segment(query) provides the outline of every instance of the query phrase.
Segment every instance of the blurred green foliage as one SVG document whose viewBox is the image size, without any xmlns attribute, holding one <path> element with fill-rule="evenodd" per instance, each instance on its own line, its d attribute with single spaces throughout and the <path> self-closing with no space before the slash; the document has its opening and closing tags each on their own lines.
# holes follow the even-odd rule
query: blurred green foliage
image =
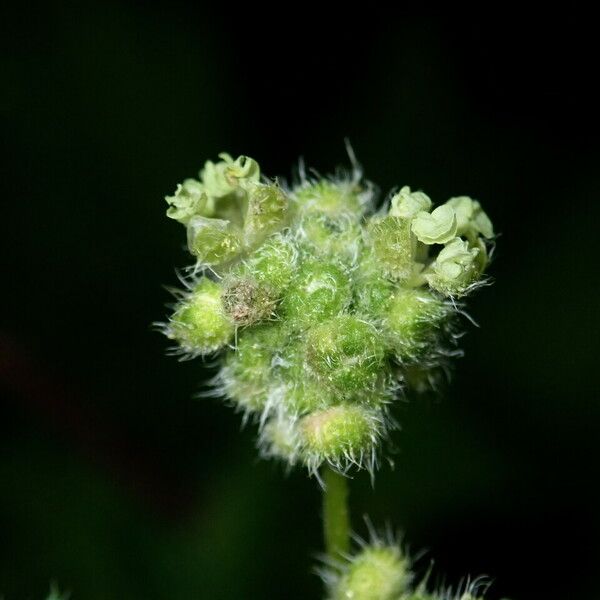
<svg viewBox="0 0 600 600">
<path fill-rule="evenodd" d="M 272 15 L 251 27 L 215 8 L 180 3 L 142 4 L 96 1 L 69 7 L 54 1 L 11 16 L 0 60 L 6 92 L 0 101 L 3 134 L 2 307 L 0 314 L 0 590 L 7 598 L 42 598 L 53 580 L 78 599 L 318 598 L 321 584 L 309 571 L 320 548 L 319 491 L 300 471 L 286 478 L 275 466 L 256 461 L 251 430 L 239 431 L 238 417 L 210 398 L 191 398 L 215 371 L 198 360 L 180 365 L 164 356 L 165 342 L 149 325 L 163 318 L 169 296 L 159 285 L 176 283 L 173 267 L 186 264 L 178 227 L 164 218 L 164 196 L 221 150 L 254 155 L 268 172 L 289 175 L 288 165 L 304 154 L 308 164 L 326 172 L 345 160 L 343 138 L 348 135 L 369 177 L 386 188 L 399 180 L 439 201 L 460 192 L 481 199 L 501 234 L 492 271 L 497 283 L 474 298 L 471 313 L 482 326 L 464 339 L 466 354 L 443 398 L 415 398 L 401 407 L 395 469 L 380 471 L 374 492 L 365 476 L 351 483 L 355 526 L 364 533 L 359 516 L 368 511 L 376 524 L 388 520 L 403 530 L 410 548 L 436 558 L 435 571 L 454 584 L 464 572 L 495 577 L 494 593 L 517 599 L 590 597 L 598 561 L 599 493 L 593 484 L 600 422 L 594 375 L 598 288 L 594 279 L 598 206 L 597 97 L 589 88 L 590 49 L 577 23 L 561 22 L 561 51 L 553 42 L 559 23 L 530 35 L 528 27 L 505 18 L 475 16 L 473 23 L 375 12 L 329 22 L 300 15 L 297 30 Z"/>
</svg>

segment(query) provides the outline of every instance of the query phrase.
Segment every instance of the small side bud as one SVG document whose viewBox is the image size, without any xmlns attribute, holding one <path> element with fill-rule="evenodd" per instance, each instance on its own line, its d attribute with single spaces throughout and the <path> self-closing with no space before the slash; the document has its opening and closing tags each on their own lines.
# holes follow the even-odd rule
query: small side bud
<svg viewBox="0 0 600 600">
<path fill-rule="evenodd" d="M 398 600 L 402 598 L 411 598 L 411 595 L 405 596 L 413 578 L 410 569 L 410 563 L 397 546 L 377 545 L 364 547 L 361 552 L 353 558 L 346 570 L 336 583 L 330 600 Z"/>
<path fill-rule="evenodd" d="M 468 242 L 459 238 L 455 238 L 442 249 L 436 259 L 429 268 L 429 272 L 424 275 L 431 288 L 447 296 L 459 297 L 468 293 L 480 278 L 483 265 L 478 261 L 478 257 L 482 251 L 478 247 L 470 248 Z"/>
<path fill-rule="evenodd" d="M 342 404 L 309 414 L 300 421 L 299 430 L 301 438 L 303 459 L 311 472 L 316 473 L 319 467 L 325 462 L 344 472 L 353 464 L 361 468 L 373 469 L 373 457 L 384 428 L 384 416 L 381 410 L 368 409 L 358 405 Z"/>
<path fill-rule="evenodd" d="M 422 211 L 417 214 L 412 222 L 412 230 L 419 240 L 423 243 L 429 245 L 446 243 L 456 236 L 457 228 L 457 218 L 454 210 L 451 206 L 443 205 L 435 209 L 430 213 Z"/>
<path fill-rule="evenodd" d="M 228 220 L 208 218 L 200 216 L 195 216 L 188 222 L 188 247 L 192 255 L 196 256 L 200 264 L 210 266 L 217 266 L 231 261 L 240 255 L 242 248 L 241 234 L 238 228 Z"/>
<path fill-rule="evenodd" d="M 387 331 L 390 345 L 400 363 L 409 364 L 422 360 L 437 350 L 437 336 L 444 322 L 449 316 L 450 310 L 443 302 L 428 291 L 421 289 L 400 289 L 394 295 L 390 303 L 384 322 L 384 326 Z"/>
<path fill-rule="evenodd" d="M 320 380 L 337 391 L 342 398 L 359 398 L 367 392 L 375 390 L 380 379 L 384 360 L 384 349 L 381 336 L 373 325 L 362 320 L 355 316 L 346 314 L 335 317 L 320 324 L 309 330 L 306 341 L 306 353 L 308 364 Z"/>
<path fill-rule="evenodd" d="M 230 318 L 225 314 L 221 296 L 222 290 L 219 284 L 203 276 L 192 290 L 179 304 L 165 329 L 166 336 L 177 341 L 183 353 L 192 356 L 203 355 L 216 351 L 230 342 L 234 332 L 234 326 Z"/>
<path fill-rule="evenodd" d="M 312 259 L 302 263 L 283 298 L 281 305 L 281 313 L 290 320 L 295 327 L 307 327 L 342 312 L 347 306 L 351 299 L 351 293 L 349 276 L 342 267 L 331 261 Z"/>
</svg>

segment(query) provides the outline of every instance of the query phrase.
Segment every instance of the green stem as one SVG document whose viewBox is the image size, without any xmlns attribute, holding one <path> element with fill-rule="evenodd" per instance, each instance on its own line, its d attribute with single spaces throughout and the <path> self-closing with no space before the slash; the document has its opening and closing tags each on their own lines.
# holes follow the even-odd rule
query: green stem
<svg viewBox="0 0 600 600">
<path fill-rule="evenodd" d="M 341 555 L 350 552 L 350 524 L 348 504 L 348 483 L 347 478 L 330 468 L 325 466 L 322 474 L 325 487 L 323 494 L 323 510 L 324 534 L 326 551 L 330 558 L 339 560 Z"/>
</svg>

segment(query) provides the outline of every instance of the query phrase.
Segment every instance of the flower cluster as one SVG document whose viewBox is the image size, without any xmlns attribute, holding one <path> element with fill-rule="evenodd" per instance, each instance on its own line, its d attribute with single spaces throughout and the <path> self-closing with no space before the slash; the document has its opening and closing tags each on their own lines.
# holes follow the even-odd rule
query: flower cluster
<svg viewBox="0 0 600 600">
<path fill-rule="evenodd" d="M 250 158 L 221 154 L 219 162 L 207 162 L 197 179 L 186 179 L 169 198 L 167 215 L 186 226 L 188 249 L 196 260 L 169 321 L 162 326 L 164 333 L 176 343 L 175 351 L 186 357 L 206 356 L 223 350 L 221 367 L 216 384 L 218 391 L 245 414 L 259 423 L 259 445 L 263 455 L 281 458 L 289 465 L 303 464 L 315 475 L 324 463 L 344 473 L 352 466 L 373 469 L 392 424 L 389 407 L 403 387 L 410 385 L 420 389 L 429 385 L 455 354 L 460 299 L 483 283 L 489 245 L 494 236 L 492 224 L 478 202 L 466 196 L 455 197 L 435 208 L 427 195 L 404 186 L 376 211 L 374 187 L 362 179 L 359 168 L 327 178 L 301 176 L 295 185 L 287 186 L 261 176 L 259 165 Z"/>
</svg>

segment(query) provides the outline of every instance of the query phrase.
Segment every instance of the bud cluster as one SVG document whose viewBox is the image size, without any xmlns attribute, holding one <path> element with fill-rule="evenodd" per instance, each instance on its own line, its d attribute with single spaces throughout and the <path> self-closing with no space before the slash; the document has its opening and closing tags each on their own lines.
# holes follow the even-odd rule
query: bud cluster
<svg viewBox="0 0 600 600">
<path fill-rule="evenodd" d="M 259 422 L 259 444 L 263 455 L 281 458 L 289 465 L 304 464 L 314 474 L 323 463 L 343 472 L 352 466 L 372 469 L 392 424 L 389 407 L 403 387 L 410 385 L 422 390 L 458 351 L 456 347 L 458 300 L 482 284 L 493 226 L 478 202 L 466 196 L 456 197 L 435 208 L 427 194 L 403 186 L 380 211 L 375 209 L 373 187 L 363 180 L 358 170 L 328 178 L 302 178 L 292 187 L 261 176 L 259 165 L 250 158 L 221 154 L 219 163 L 207 162 L 197 179 L 186 179 L 168 200 L 168 215 L 186 227 L 188 247 L 196 262 L 168 323 L 162 325 L 165 334 L 176 343 L 176 351 L 186 357 L 207 356 L 223 350 L 221 367 L 216 384 L 218 391 L 245 414 Z"/>
</svg>

